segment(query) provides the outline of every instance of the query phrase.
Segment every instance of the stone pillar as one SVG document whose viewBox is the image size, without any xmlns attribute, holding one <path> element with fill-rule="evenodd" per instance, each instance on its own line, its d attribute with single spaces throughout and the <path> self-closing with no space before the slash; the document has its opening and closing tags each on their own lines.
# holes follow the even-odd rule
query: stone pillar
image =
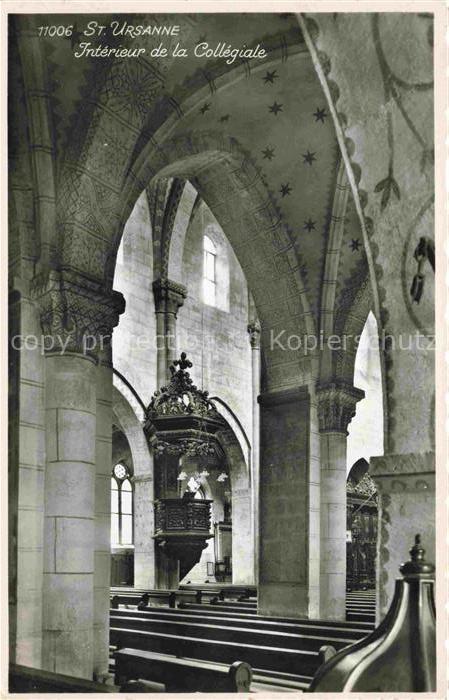
<svg viewBox="0 0 449 700">
<path fill-rule="evenodd" d="M 109 549 L 110 518 L 103 487 L 110 499 L 110 483 L 103 484 L 104 460 L 98 457 L 99 437 L 111 437 L 110 395 L 107 386 L 97 396 L 97 387 L 103 381 L 112 383 L 111 375 L 99 377 L 97 364 L 98 352 L 110 343 L 112 328 L 118 323 L 118 316 L 124 308 L 123 297 L 116 293 L 105 294 L 99 285 L 88 284 L 69 271 L 62 273 L 52 272 L 47 278 L 35 280 L 34 293 L 42 309 L 41 319 L 44 336 L 52 341 L 45 346 L 52 348 L 46 354 L 46 442 L 43 602 L 42 668 L 56 672 L 91 679 L 97 671 L 104 673 L 108 666 L 108 649 L 105 636 L 108 623 L 108 607 L 105 603 L 105 587 L 108 568 L 101 565 L 104 561 L 103 552 Z M 105 410 L 96 411 L 103 401 Z"/>
<path fill-rule="evenodd" d="M 133 477 L 134 489 L 134 587 L 154 589 L 156 585 L 156 575 L 155 544 L 153 539 L 154 529 L 154 495 L 153 464 L 148 464 L 148 473 L 138 474 Z"/>
<path fill-rule="evenodd" d="M 9 567 L 10 587 L 9 609 L 10 661 L 27 666 L 39 667 L 41 662 L 42 640 L 43 532 L 44 473 L 45 467 L 45 366 L 43 354 L 39 311 L 30 296 L 29 281 L 23 278 L 13 278 L 9 280 L 16 290 L 10 293 L 9 327 L 11 344 L 8 354 L 9 367 L 8 466 L 9 523 L 8 542 L 10 553 Z"/>
<path fill-rule="evenodd" d="M 314 535 L 310 528 L 309 493 L 310 449 L 310 398 L 307 386 L 263 394 L 259 398 L 261 410 L 260 489 L 259 512 L 260 532 L 259 587 L 259 612 L 263 614 L 303 618 L 309 616 L 310 585 L 313 577 L 309 567 L 309 551 Z"/>
<path fill-rule="evenodd" d="M 112 389 L 113 385 L 111 348 L 110 344 L 99 356 L 99 361 L 96 370 L 97 379 L 96 394 L 96 469 L 95 498 L 95 541 L 94 564 L 94 627 L 93 631 L 94 649 L 94 675 L 97 680 L 103 680 L 109 676 L 109 621 L 111 569 L 111 539 L 110 535 L 111 521 L 110 503 L 111 498 L 112 434 Z"/>
<path fill-rule="evenodd" d="M 421 534 L 422 544 L 426 551 L 426 559 L 431 562 L 435 562 L 435 454 L 431 452 L 424 453 L 388 455 L 371 458 L 369 472 L 377 487 L 379 495 L 379 517 L 377 563 L 377 624 L 383 619 L 390 605 L 393 596 L 394 584 L 399 566 L 404 560 L 408 545 L 417 533 Z"/>
<path fill-rule="evenodd" d="M 254 585 L 255 581 L 254 576 L 254 547 L 252 527 L 253 523 L 252 514 L 252 493 L 251 489 L 247 487 L 240 488 L 238 483 L 235 487 L 232 483 L 232 583 L 238 585 L 242 584 Z"/>
<path fill-rule="evenodd" d="M 258 582 L 259 552 L 259 452 L 260 430 L 260 413 L 258 399 L 260 392 L 261 364 L 260 355 L 260 341 L 261 327 L 257 319 L 248 325 L 248 331 L 250 339 L 251 351 L 252 373 L 252 419 L 251 462 L 251 501 L 252 523 L 252 541 L 254 552 L 254 581 Z"/>
<path fill-rule="evenodd" d="M 158 387 L 163 386 L 169 376 L 168 369 L 170 365 L 176 358 L 177 351 L 176 346 L 176 322 L 178 309 L 182 306 L 187 295 L 187 289 L 182 285 L 165 278 L 159 278 L 153 282 L 153 289 L 155 304 L 157 339 L 157 377 Z"/>
<path fill-rule="evenodd" d="M 331 383 L 317 386 L 318 416 L 319 420 L 321 465 L 320 486 L 320 619 L 345 620 L 346 574 L 346 482 L 347 468 L 346 459 L 348 426 L 355 413 L 357 401 L 364 397 L 364 392 L 351 386 Z"/>
</svg>

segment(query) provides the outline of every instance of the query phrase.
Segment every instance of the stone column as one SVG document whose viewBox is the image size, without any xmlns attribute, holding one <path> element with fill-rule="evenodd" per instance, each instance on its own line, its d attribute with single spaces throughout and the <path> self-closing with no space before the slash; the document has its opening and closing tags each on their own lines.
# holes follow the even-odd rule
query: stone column
<svg viewBox="0 0 449 700">
<path fill-rule="evenodd" d="M 253 523 L 252 514 L 252 493 L 251 489 L 237 483 L 237 485 L 232 484 L 232 583 L 238 585 L 242 584 L 254 585 L 255 581 L 254 576 L 254 547 L 252 527 Z"/>
<path fill-rule="evenodd" d="M 96 396 L 96 464 L 95 503 L 95 541 L 94 564 L 94 675 L 97 680 L 103 680 L 109 676 L 109 621 L 111 569 L 111 514 L 110 510 L 111 498 L 112 434 L 112 348 L 109 344 L 98 356 Z"/>
<path fill-rule="evenodd" d="M 102 673 L 108 666 L 105 632 L 108 625 L 108 607 L 105 603 L 105 579 L 108 569 L 100 566 L 101 557 L 95 556 L 109 549 L 109 509 L 106 505 L 106 495 L 99 490 L 105 488 L 109 499 L 110 484 L 98 484 L 97 459 L 98 436 L 111 435 L 110 410 L 97 417 L 97 399 L 103 400 L 97 393 L 97 358 L 101 348 L 110 343 L 111 332 L 124 308 L 123 297 L 116 293 L 105 294 L 99 285 L 80 280 L 76 274 L 67 271 L 63 273 L 52 272 L 47 278 L 35 280 L 34 293 L 42 309 L 41 319 L 44 335 L 53 341 L 45 345 L 52 348 L 46 354 L 46 440 L 43 608 L 42 668 L 84 678 L 93 678 L 98 668 Z M 97 587 L 99 596 L 94 595 Z"/>
<path fill-rule="evenodd" d="M 317 386 L 318 416 L 319 420 L 321 465 L 320 506 L 321 511 L 320 524 L 320 619 L 345 620 L 346 574 L 346 484 L 347 466 L 346 462 L 348 426 L 355 413 L 357 401 L 364 397 L 364 391 L 342 384 L 330 383 Z"/>
<path fill-rule="evenodd" d="M 404 554 L 407 550 L 408 544 L 417 533 L 421 534 L 422 544 L 426 551 L 426 559 L 431 562 L 435 562 L 435 456 L 432 451 L 427 453 L 387 455 L 371 458 L 369 472 L 377 487 L 379 495 L 379 515 L 377 565 L 377 624 L 383 619 L 390 605 L 393 595 L 395 580 L 399 566 L 404 560 Z"/>
<path fill-rule="evenodd" d="M 134 587 L 139 588 L 155 589 L 156 585 L 156 559 L 155 544 L 153 539 L 154 529 L 154 485 L 152 463 L 154 459 L 151 455 L 151 462 L 148 466 L 148 473 L 138 474 L 133 477 L 134 489 Z"/>
<path fill-rule="evenodd" d="M 16 290 L 10 293 L 9 327 L 11 343 L 8 354 L 9 367 L 8 466 L 9 525 L 8 544 L 10 551 L 9 569 L 10 585 L 9 631 L 10 635 L 10 661 L 22 665 L 40 667 L 42 647 L 43 521 L 45 454 L 45 367 L 43 355 L 39 310 L 30 296 L 29 282 L 23 278 L 11 278 L 10 282 Z"/>
<path fill-rule="evenodd" d="M 259 510 L 260 530 L 259 587 L 259 611 L 263 614 L 303 618 L 309 616 L 310 591 L 313 574 L 309 566 L 309 551 L 315 535 L 310 526 L 309 495 L 310 449 L 310 398 L 308 388 L 306 386 L 262 394 L 259 398 L 261 409 L 260 490 Z"/>
<path fill-rule="evenodd" d="M 251 474 L 252 480 L 251 487 L 252 539 L 254 550 L 254 581 L 258 582 L 259 554 L 259 452 L 260 430 L 260 412 L 258 400 L 260 392 L 261 369 L 260 348 L 260 341 L 261 327 L 259 321 L 255 320 L 248 325 L 248 331 L 250 339 L 252 368 L 252 425 L 251 456 Z"/>
<path fill-rule="evenodd" d="M 153 289 L 155 304 L 157 339 L 157 377 L 158 387 L 163 386 L 169 376 L 168 371 L 169 366 L 176 358 L 176 322 L 178 309 L 182 306 L 187 295 L 187 289 L 182 285 L 165 278 L 159 278 L 153 282 Z"/>
</svg>

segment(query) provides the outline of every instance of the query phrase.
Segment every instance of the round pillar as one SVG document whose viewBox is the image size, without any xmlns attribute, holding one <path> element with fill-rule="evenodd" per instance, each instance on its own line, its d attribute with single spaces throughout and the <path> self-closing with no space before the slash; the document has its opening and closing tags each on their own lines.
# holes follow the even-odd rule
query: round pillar
<svg viewBox="0 0 449 700">
<path fill-rule="evenodd" d="M 252 535 L 254 551 L 254 581 L 258 582 L 259 554 L 259 452 L 260 430 L 260 410 L 258 400 L 260 393 L 261 362 L 260 355 L 260 341 L 261 327 L 259 321 L 255 320 L 249 324 L 247 329 L 249 334 L 251 349 L 252 375 L 252 424 L 251 475 L 252 479 L 251 500 L 252 524 Z"/>
<path fill-rule="evenodd" d="M 110 531 L 110 478 L 112 419 L 111 407 L 112 375 L 110 363 L 110 345 L 112 330 L 124 308 L 124 300 L 121 294 L 113 292 L 106 293 L 98 284 L 86 282 L 69 270 L 61 273 L 51 272 L 45 279 L 39 278 L 34 285 L 34 296 L 41 309 L 41 325 L 51 351 L 46 354 L 45 363 L 46 455 L 44 517 L 44 564 L 42 606 L 42 667 L 55 672 L 90 679 L 108 674 L 109 561 Z M 105 357 L 109 359 L 106 363 L 98 364 Z"/>
<path fill-rule="evenodd" d="M 317 387 L 318 412 L 320 436 L 320 514 L 320 618 L 324 619 L 345 620 L 346 581 L 346 462 L 348 426 L 355 413 L 357 401 L 364 397 L 364 392 L 351 386 L 329 383 Z"/>
<path fill-rule="evenodd" d="M 155 303 L 156 321 L 158 339 L 157 346 L 157 379 L 159 387 L 163 386 L 169 377 L 168 369 L 170 365 L 176 358 L 176 322 L 178 309 L 182 306 L 187 295 L 187 291 L 184 286 L 171 280 L 164 278 L 159 278 L 153 282 L 153 290 Z"/>
</svg>

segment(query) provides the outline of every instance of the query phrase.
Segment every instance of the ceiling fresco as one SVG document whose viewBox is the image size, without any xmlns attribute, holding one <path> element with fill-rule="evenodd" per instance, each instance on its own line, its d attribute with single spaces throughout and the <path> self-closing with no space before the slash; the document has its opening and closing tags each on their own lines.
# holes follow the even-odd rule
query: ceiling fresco
<svg viewBox="0 0 449 700">
<path fill-rule="evenodd" d="M 202 132 L 221 134 L 236 141 L 259 173 L 298 257 L 310 307 L 318 315 L 327 238 L 340 156 L 333 125 L 322 90 L 295 16 L 288 14 L 214 15 L 119 15 L 52 16 L 51 23 L 74 24 L 71 37 L 40 38 L 48 78 L 57 178 L 66 162 L 75 170 L 82 166 L 84 155 L 88 149 L 97 148 L 97 155 L 89 162 L 92 175 L 104 179 L 110 171 L 125 172 L 149 140 L 158 135 L 169 117 L 177 119 L 170 129 L 170 139 Z M 358 281 L 365 255 L 355 210 L 349 206 L 338 279 L 345 284 L 354 274 Z M 148 58 L 148 53 L 162 42 L 158 36 L 128 37 L 118 31 L 128 25 L 159 26 L 180 25 L 179 36 L 163 37 L 163 44 L 171 51 L 178 44 L 188 48 L 189 56 L 181 58 Z M 235 46 L 264 47 L 267 57 L 262 60 L 194 57 L 193 47 L 199 44 L 214 48 L 223 44 Z M 75 58 L 87 41 L 89 46 L 146 47 L 145 56 L 134 60 Z M 83 220 L 100 237 L 105 235 L 105 222 L 96 216 L 92 194 L 78 194 L 93 211 Z M 109 27 L 106 36 L 87 36 L 83 34 L 93 16 L 99 24 Z M 94 188 L 97 198 L 107 200 L 106 190 L 96 181 Z M 40 14 L 34 18 L 36 25 L 46 25 L 50 18 Z"/>
</svg>

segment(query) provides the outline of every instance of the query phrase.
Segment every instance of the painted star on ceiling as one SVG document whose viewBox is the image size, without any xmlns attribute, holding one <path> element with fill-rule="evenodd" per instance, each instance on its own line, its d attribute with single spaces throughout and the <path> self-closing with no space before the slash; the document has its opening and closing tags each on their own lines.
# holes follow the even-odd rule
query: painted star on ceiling
<svg viewBox="0 0 449 700">
<path fill-rule="evenodd" d="M 277 113 L 281 111 L 282 111 L 283 104 L 279 104 L 275 101 L 272 105 L 268 107 L 269 111 L 275 115 L 279 114 Z"/>
<path fill-rule="evenodd" d="M 312 153 L 308 150 L 306 154 L 302 154 L 302 156 L 304 160 L 303 162 L 308 164 L 311 165 L 316 159 L 315 151 L 314 153 Z"/>
<path fill-rule="evenodd" d="M 292 190 L 292 189 L 289 183 L 285 183 L 287 184 L 281 184 L 280 193 L 282 196 L 283 197 L 284 197 L 290 194 Z"/>
<path fill-rule="evenodd" d="M 200 112 L 204 115 L 210 108 L 210 103 L 206 103 L 201 107 Z"/>
<path fill-rule="evenodd" d="M 308 220 L 304 222 L 304 229 L 305 229 L 309 232 L 311 232 L 313 230 L 315 230 L 315 226 L 316 222 L 314 222 L 310 217 Z"/>
<path fill-rule="evenodd" d="M 266 159 L 271 160 L 274 156 L 274 148 L 272 148 L 268 147 L 261 151 L 263 155 L 263 158 Z"/>
<path fill-rule="evenodd" d="M 321 108 L 321 109 L 317 107 L 316 112 L 313 113 L 313 116 L 315 116 L 315 120 L 316 122 L 321 121 L 323 124 L 325 119 L 328 115 L 326 112 L 325 108 Z"/>
<path fill-rule="evenodd" d="M 279 77 L 276 70 L 272 71 L 267 71 L 265 77 L 264 75 L 263 80 L 266 84 L 269 83 L 273 84 L 275 79 L 279 78 Z"/>
<path fill-rule="evenodd" d="M 349 244 L 352 251 L 354 252 L 359 250 L 361 243 L 360 239 L 352 239 L 350 244 Z"/>
</svg>

